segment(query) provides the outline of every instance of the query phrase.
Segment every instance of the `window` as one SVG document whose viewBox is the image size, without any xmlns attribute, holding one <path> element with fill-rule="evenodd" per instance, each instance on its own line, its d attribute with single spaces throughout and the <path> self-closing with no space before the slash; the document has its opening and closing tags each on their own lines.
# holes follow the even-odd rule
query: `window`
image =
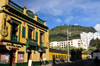
<svg viewBox="0 0 100 66">
<path fill-rule="evenodd" d="M 29 37 L 28 35 L 29 39 L 32 39 L 32 29 L 29 29 Z"/>
<path fill-rule="evenodd" d="M 80 44 L 79 42 L 78 44 Z"/>
<path fill-rule="evenodd" d="M 31 26 L 28 25 L 28 38 L 30 39 L 34 39 L 34 30 L 35 28 Z"/>
<path fill-rule="evenodd" d="M 10 57 L 9 53 L 1 53 L 0 56 L 0 64 L 4 64 L 9 63 L 9 55 Z"/>
<path fill-rule="evenodd" d="M 69 44 L 71 43 L 69 42 L 68 42 Z"/>
<path fill-rule="evenodd" d="M 65 44 L 64 45 L 65 47 Z"/>
<path fill-rule="evenodd" d="M 12 33 L 11 40 L 17 42 L 19 37 L 18 34 L 19 36 L 19 25 L 18 24 L 13 22 L 12 25 Z"/>
<path fill-rule="evenodd" d="M 38 32 L 36 32 L 36 41 L 38 41 Z"/>
<path fill-rule="evenodd" d="M 12 23 L 12 34 L 18 36 L 18 28 L 19 28 L 18 24 L 14 23 Z"/>
<path fill-rule="evenodd" d="M 18 52 L 18 63 L 23 63 L 24 61 L 24 53 L 22 52 Z"/>
<path fill-rule="evenodd" d="M 43 33 L 40 33 L 40 42 L 43 42 Z"/>
<path fill-rule="evenodd" d="M 26 28 L 24 26 L 22 29 L 22 37 L 25 38 Z"/>
</svg>

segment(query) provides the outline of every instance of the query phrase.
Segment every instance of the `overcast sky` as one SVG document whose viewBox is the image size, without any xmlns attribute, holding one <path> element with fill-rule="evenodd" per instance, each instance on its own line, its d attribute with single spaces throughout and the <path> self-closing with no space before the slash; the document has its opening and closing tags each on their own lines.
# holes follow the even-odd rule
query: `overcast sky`
<svg viewBox="0 0 100 66">
<path fill-rule="evenodd" d="M 100 31 L 100 27 L 99 29 L 100 25 L 100 0 L 11 0 L 22 7 L 24 6 L 22 5 L 26 5 L 26 8 L 29 10 L 33 11 L 33 13 L 37 12 L 38 17 L 42 19 L 42 20 L 46 20 L 47 21 L 47 25 L 49 28 L 50 29 L 51 29 L 57 26 L 64 25 L 62 24 L 72 25 L 76 24 L 90 27 L 91 26 L 95 28 L 99 33 Z"/>
</svg>

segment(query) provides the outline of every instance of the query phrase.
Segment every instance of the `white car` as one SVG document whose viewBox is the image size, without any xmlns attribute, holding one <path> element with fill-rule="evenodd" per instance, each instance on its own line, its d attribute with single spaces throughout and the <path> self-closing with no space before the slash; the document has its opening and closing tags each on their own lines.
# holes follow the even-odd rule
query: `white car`
<svg viewBox="0 0 100 66">
<path fill-rule="evenodd" d="M 91 59 L 92 57 L 93 56 L 89 55 L 88 54 L 87 59 Z"/>
</svg>

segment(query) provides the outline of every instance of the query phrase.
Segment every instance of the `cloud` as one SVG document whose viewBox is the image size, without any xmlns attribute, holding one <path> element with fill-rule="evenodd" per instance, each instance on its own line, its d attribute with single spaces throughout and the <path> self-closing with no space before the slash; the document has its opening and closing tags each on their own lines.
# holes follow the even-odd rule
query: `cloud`
<svg viewBox="0 0 100 66">
<path fill-rule="evenodd" d="M 20 2 L 24 2 L 22 3 L 26 4 L 26 7 L 34 12 L 40 12 L 45 14 L 49 14 L 54 16 L 63 15 L 70 15 L 68 14 L 72 15 L 72 14 L 77 12 L 78 13 L 92 15 L 97 14 L 95 15 L 100 15 L 100 11 L 99 7 L 100 9 L 99 3 L 100 5 L 100 1 L 98 0 L 93 1 L 91 0 L 29 0 L 31 1 L 23 0 L 25 1 L 21 0 L 20 1 Z M 13 0 L 17 2 L 19 2 L 17 0 Z M 23 4 L 21 3 L 20 3 L 21 5 Z"/>
<path fill-rule="evenodd" d="M 96 26 L 94 27 L 97 31 L 98 32 L 100 33 L 100 24 L 96 24 Z"/>
<path fill-rule="evenodd" d="M 61 23 L 62 21 L 62 20 L 58 18 L 57 20 L 56 18 L 56 22 Z"/>
<path fill-rule="evenodd" d="M 73 25 L 79 25 L 77 23 Z"/>
<path fill-rule="evenodd" d="M 70 22 L 73 18 L 73 16 L 69 16 L 65 21 L 66 23 Z"/>
<path fill-rule="evenodd" d="M 60 23 L 61 23 L 61 21 L 63 25 L 64 21 L 63 23 L 62 21 L 64 20 L 65 22 L 66 23 L 75 24 L 76 21 L 79 25 L 88 26 L 94 26 L 94 23 L 97 24 L 100 22 L 100 0 L 29 0 L 31 1 L 26 0 L 22 0 L 18 1 L 19 0 L 12 0 L 19 5 L 24 6 L 22 5 L 26 5 L 26 8 L 29 10 L 33 11 L 35 13 L 36 11 L 39 16 L 40 14 L 42 18 L 45 17 L 47 17 L 48 21 L 48 23 L 51 23 L 51 19 L 53 23 L 54 21 Z M 59 18 L 60 19 L 55 19 L 55 18 Z"/>
</svg>

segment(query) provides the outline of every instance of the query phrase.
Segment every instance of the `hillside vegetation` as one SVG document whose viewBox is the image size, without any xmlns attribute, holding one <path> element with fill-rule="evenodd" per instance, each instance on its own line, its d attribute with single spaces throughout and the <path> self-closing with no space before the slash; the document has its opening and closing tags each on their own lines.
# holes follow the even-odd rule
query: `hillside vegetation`
<svg viewBox="0 0 100 66">
<path fill-rule="evenodd" d="M 61 25 L 63 26 L 58 26 L 54 28 L 49 31 L 49 38 L 50 42 L 53 41 L 62 41 L 67 40 L 67 29 L 68 27 L 69 40 L 73 39 L 77 39 L 80 38 L 80 33 L 85 32 L 94 32 L 92 33 L 97 32 L 93 27 L 88 27 L 77 25 L 73 26 L 75 25 L 68 25 L 70 26 L 66 25 Z"/>
</svg>

